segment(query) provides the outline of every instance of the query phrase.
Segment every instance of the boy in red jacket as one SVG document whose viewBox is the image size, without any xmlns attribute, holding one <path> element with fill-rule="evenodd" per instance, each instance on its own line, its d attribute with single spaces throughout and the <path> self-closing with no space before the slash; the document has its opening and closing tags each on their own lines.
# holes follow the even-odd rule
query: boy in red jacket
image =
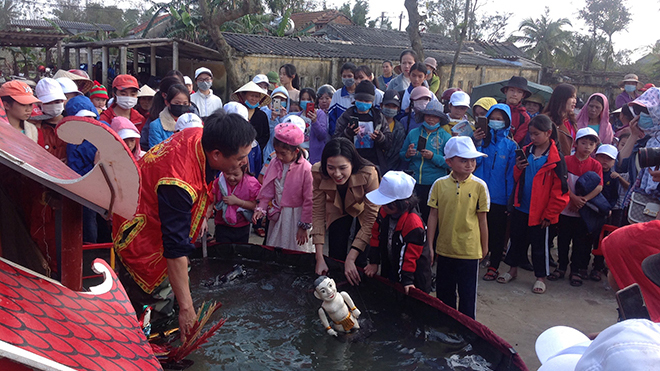
<svg viewBox="0 0 660 371">
<path fill-rule="evenodd" d="M 522 104 L 522 100 L 526 99 L 532 95 L 528 88 L 528 81 L 523 77 L 513 75 L 509 81 L 501 90 L 505 94 L 506 98 L 505 103 L 511 108 L 511 128 L 510 132 L 513 137 L 514 141 L 518 143 L 522 146 L 528 131 L 528 126 L 530 121 L 530 117 L 525 108 Z"/>
<path fill-rule="evenodd" d="M 413 194 L 415 179 L 402 171 L 389 171 L 384 176 L 378 189 L 366 194 L 367 199 L 376 205 L 383 205 L 373 226 L 369 252 L 369 263 L 365 269 L 365 273 L 370 277 L 377 273 L 379 263 L 381 267 L 381 275 L 395 282 L 401 282 L 407 295 L 410 288 L 414 287 L 427 293 L 431 292 L 431 256 L 430 249 L 424 247 L 426 238 L 424 224 L 420 216 L 415 211 L 418 200 Z"/>
</svg>

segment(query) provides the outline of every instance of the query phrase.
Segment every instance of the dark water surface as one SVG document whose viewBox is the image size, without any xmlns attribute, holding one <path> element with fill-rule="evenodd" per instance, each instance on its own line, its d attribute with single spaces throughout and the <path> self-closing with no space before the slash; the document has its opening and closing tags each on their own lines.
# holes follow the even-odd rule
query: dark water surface
<svg viewBox="0 0 660 371">
<path fill-rule="evenodd" d="M 210 341 L 188 358 L 196 362 L 190 370 L 436 370 L 495 370 L 503 356 L 487 342 L 465 328 L 450 317 L 427 310 L 420 310 L 410 303 L 410 299 L 373 280 L 366 280 L 358 287 L 349 286 L 341 273 L 331 271 L 329 275 L 336 280 L 340 291 L 348 292 L 362 313 L 359 319 L 361 329 L 354 333 L 337 337 L 327 335 L 318 317 L 321 301 L 314 296 L 312 287 L 315 276 L 312 267 L 302 268 L 258 261 L 209 258 L 193 260 L 190 277 L 196 307 L 208 300 L 220 301 L 223 305 L 213 319 L 226 318 L 226 323 Z M 215 276 L 231 271 L 233 265 L 238 263 L 244 266 L 247 275 L 218 287 L 208 288 L 201 283 Z"/>
</svg>

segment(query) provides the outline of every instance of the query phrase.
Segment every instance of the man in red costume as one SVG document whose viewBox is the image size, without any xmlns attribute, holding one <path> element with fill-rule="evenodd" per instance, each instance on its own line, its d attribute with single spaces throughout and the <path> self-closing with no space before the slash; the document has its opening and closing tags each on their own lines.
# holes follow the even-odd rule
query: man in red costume
<svg viewBox="0 0 660 371">
<path fill-rule="evenodd" d="M 132 220 L 126 220 L 114 215 L 114 247 L 120 259 L 119 275 L 137 312 L 142 312 L 144 305 L 154 305 L 154 311 L 167 316 L 174 314 L 171 293 L 175 295 L 179 308 L 179 326 L 184 337 L 191 328 L 196 317 L 189 286 L 188 267 L 188 257 L 194 250 L 193 243 L 201 232 L 207 208 L 212 201 L 209 185 L 215 178 L 217 171 L 230 172 L 246 164 L 256 132 L 250 124 L 240 116 L 220 111 L 207 118 L 204 128 L 190 128 L 181 131 L 154 147 L 138 161 L 141 172 L 140 200 L 137 213 Z"/>
</svg>

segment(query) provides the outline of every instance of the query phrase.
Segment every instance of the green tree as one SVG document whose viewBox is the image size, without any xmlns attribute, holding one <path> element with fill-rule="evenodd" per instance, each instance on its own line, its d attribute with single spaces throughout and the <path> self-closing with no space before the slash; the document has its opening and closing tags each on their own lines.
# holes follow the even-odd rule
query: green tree
<svg viewBox="0 0 660 371">
<path fill-rule="evenodd" d="M 546 6 L 545 12 L 540 18 L 536 19 L 528 18 L 523 20 L 520 25 L 518 30 L 523 35 L 512 35 L 508 40 L 523 44 L 521 50 L 525 51 L 529 57 L 547 67 L 554 66 L 557 58 L 565 58 L 571 53 L 568 44 L 571 34 L 563 29 L 564 26 L 571 26 L 570 20 L 564 18 L 553 20 L 549 17 L 549 10 Z"/>
<path fill-rule="evenodd" d="M 364 27 L 367 25 L 369 8 L 369 4 L 367 0 L 357 0 L 351 9 L 350 1 L 343 4 L 339 9 L 339 11 L 345 14 L 356 25 Z"/>
<path fill-rule="evenodd" d="M 266 0 L 265 2 L 268 8 L 275 14 L 281 16 L 285 15 L 288 10 L 290 13 L 305 12 L 310 12 L 319 9 L 321 5 L 318 0 Z"/>
<path fill-rule="evenodd" d="M 608 51 L 605 60 L 604 69 L 607 70 L 608 62 L 614 54 L 612 42 L 612 35 L 626 29 L 631 20 L 631 16 L 626 4 L 625 0 L 586 0 L 586 7 L 579 11 L 579 17 L 586 22 L 590 34 L 593 40 L 592 47 L 589 51 L 585 67 L 587 71 L 591 69 L 593 60 L 596 56 L 597 46 L 596 42 L 599 38 L 599 34 L 601 33 L 607 36 L 607 47 Z"/>
<path fill-rule="evenodd" d="M 5 29 L 9 25 L 11 20 L 17 18 L 19 15 L 19 9 L 18 5 L 12 0 L 3 0 L 2 5 L 0 12 L 0 29 Z"/>
</svg>

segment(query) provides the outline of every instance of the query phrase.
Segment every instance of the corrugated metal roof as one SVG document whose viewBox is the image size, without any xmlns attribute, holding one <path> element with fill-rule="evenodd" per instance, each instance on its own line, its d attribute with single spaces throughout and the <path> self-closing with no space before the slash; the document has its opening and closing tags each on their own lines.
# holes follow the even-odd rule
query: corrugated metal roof
<svg viewBox="0 0 660 371">
<path fill-rule="evenodd" d="M 70 30 L 93 31 L 101 30 L 108 32 L 114 32 L 115 28 L 107 24 L 96 24 L 81 22 L 64 21 L 56 20 L 51 21 L 63 29 Z M 43 20 L 31 19 L 27 20 L 23 19 L 12 19 L 9 26 L 42 29 L 52 29 L 53 27 L 49 21 Z"/>
<path fill-rule="evenodd" d="M 394 46 L 392 47 L 410 48 L 410 40 L 406 32 L 376 28 L 370 28 L 329 23 L 326 27 L 314 33 L 314 36 L 322 37 L 331 40 L 341 40 L 363 45 Z M 450 39 L 439 34 L 427 33 L 422 33 L 422 42 L 426 49 L 439 50 L 456 50 L 457 44 Z"/>
<path fill-rule="evenodd" d="M 239 52 L 250 55 L 257 54 L 315 58 L 344 58 L 382 60 L 389 59 L 398 59 L 402 49 L 409 46 L 392 46 L 368 45 L 353 43 L 345 43 L 330 41 L 312 37 L 298 38 L 291 37 L 287 38 L 269 36 L 229 33 L 223 33 L 225 39 L 230 46 Z M 502 66 L 510 65 L 508 63 L 497 61 L 486 56 L 473 53 L 460 53 L 459 64 Z M 452 64 L 454 51 L 426 50 L 425 55 L 436 58 L 440 64 Z"/>
</svg>

